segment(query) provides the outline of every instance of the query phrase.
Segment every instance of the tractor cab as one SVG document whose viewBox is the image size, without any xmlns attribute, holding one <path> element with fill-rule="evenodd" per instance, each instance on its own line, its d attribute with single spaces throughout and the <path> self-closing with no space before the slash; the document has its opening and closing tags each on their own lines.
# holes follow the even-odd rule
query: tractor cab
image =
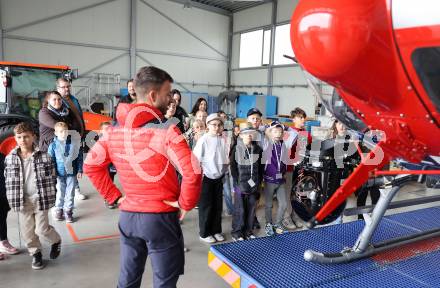
<svg viewBox="0 0 440 288">
<path fill-rule="evenodd" d="M 62 66 L 22 63 L 15 62 L 0 62 L 0 153 L 7 154 L 16 144 L 14 139 L 12 130 L 15 125 L 20 122 L 25 121 L 31 122 L 35 127 L 38 132 L 38 113 L 42 106 L 45 91 L 49 91 L 56 90 L 56 79 L 62 77 L 71 80 L 78 78 L 78 71 L 67 66 Z M 100 123 L 113 120 L 110 117 L 91 112 L 84 112 L 83 115 L 86 131 L 98 130 Z"/>
<path fill-rule="evenodd" d="M 67 66 L 57 66 L 30 64 L 11 62 L 0 62 L 0 79 L 3 84 L 0 90 L 0 114 L 16 114 L 32 118 L 37 119 L 38 115 L 44 95 L 44 91 L 56 90 L 56 79 L 62 77 L 69 79 L 75 78 L 76 73 Z"/>
</svg>

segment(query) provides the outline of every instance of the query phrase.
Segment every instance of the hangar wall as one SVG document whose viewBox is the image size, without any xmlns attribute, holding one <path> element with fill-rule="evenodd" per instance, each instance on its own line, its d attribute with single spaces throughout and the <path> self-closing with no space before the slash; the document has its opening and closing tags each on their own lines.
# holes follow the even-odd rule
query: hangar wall
<svg viewBox="0 0 440 288">
<path fill-rule="evenodd" d="M 232 47 L 232 69 L 231 82 L 237 90 L 244 91 L 250 94 L 256 92 L 266 94 L 271 90 L 273 95 L 278 96 L 278 114 L 289 114 L 296 107 L 302 107 L 310 117 L 314 115 L 315 99 L 309 89 L 305 87 L 306 81 L 300 69 L 297 64 L 283 65 L 271 65 L 248 68 L 239 68 L 240 38 L 240 33 L 244 32 L 248 32 L 264 28 L 272 29 L 272 20 L 277 25 L 288 24 L 298 0 L 278 0 L 276 5 L 276 14 L 272 15 L 273 3 L 268 3 L 242 11 L 234 13 L 233 26 L 234 35 Z M 272 86 L 270 83 L 270 73 L 272 73 Z"/>
<path fill-rule="evenodd" d="M 211 95 L 216 95 L 223 90 L 227 80 L 227 65 L 229 17 L 197 8 L 184 9 L 182 4 L 164 0 L 79 0 L 75 1 L 61 0 L 16 0 L 12 1 L 0 0 L 0 27 L 3 31 L 3 60 L 36 63 L 68 65 L 74 68 L 78 68 L 81 79 L 75 80 L 74 85 L 84 85 L 94 73 L 120 73 L 123 86 L 126 80 L 134 76 L 134 71 L 145 65 L 155 65 L 168 71 L 178 84 L 173 85 L 182 91 L 207 92 Z"/>
</svg>

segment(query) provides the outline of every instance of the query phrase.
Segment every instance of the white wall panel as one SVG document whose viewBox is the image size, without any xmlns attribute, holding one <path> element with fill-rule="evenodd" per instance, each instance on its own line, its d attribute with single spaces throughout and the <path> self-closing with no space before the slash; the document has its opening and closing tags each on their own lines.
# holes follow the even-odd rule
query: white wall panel
<svg viewBox="0 0 440 288">
<path fill-rule="evenodd" d="M 267 85 L 267 69 L 259 69 L 257 70 L 243 70 L 233 71 L 232 74 L 231 81 L 232 85 Z M 240 91 L 244 91 L 249 94 L 253 94 L 255 92 L 266 94 L 267 88 L 249 87 L 238 87 L 234 90 Z"/>
<path fill-rule="evenodd" d="M 34 25 L 22 28 L 11 32 L 10 34 L 31 37 L 62 41 L 88 43 L 94 44 L 115 46 L 128 48 L 130 35 L 127 33 L 130 29 L 128 17 L 129 9 L 128 1 L 124 0 L 120 0 L 112 2 L 93 8 Z M 38 18 L 42 18 L 54 14 L 46 12 Z M 25 18 L 21 18 L 22 24 L 29 21 Z M 41 1 L 41 0 L 29 2 L 32 3 Z M 8 29 L 9 24 L 4 28 Z"/>
<path fill-rule="evenodd" d="M 137 42 L 138 48 L 190 54 L 196 54 L 202 56 L 221 58 L 222 56 L 183 30 L 143 3 L 139 1 L 138 6 L 138 32 Z M 183 5 L 169 1 L 157 0 L 144 0 L 148 3 L 171 18 L 175 21 L 224 55 L 227 54 L 228 17 L 194 8 L 190 9 L 183 9 Z"/>
<path fill-rule="evenodd" d="M 169 72 L 175 81 L 184 82 L 207 83 L 216 84 L 226 84 L 226 62 L 203 60 L 196 60 L 188 58 L 173 57 L 162 55 L 157 55 L 144 53 L 140 53 L 140 55 L 154 65 L 159 66 Z M 195 86 L 184 84 L 190 91 L 197 92 L 207 92 L 208 87 L 204 86 Z M 138 57 L 137 60 L 137 69 L 148 64 Z M 209 89 L 213 91 L 217 91 L 218 87 L 210 87 Z M 211 95 L 216 95 L 219 93 L 217 92 Z"/>
<path fill-rule="evenodd" d="M 1 0 L 1 7 L 0 11 L 2 18 L 3 28 L 5 29 L 31 22 L 62 13 L 98 3 L 105 0 L 77 0 L 73 1 L 57 0 Z"/>
<path fill-rule="evenodd" d="M 266 4 L 260 5 L 253 8 L 248 9 L 235 13 L 234 14 L 234 26 L 233 31 L 239 31 L 256 27 L 266 25 L 270 25 L 271 21 L 271 10 L 272 6 L 271 2 Z"/>
<path fill-rule="evenodd" d="M 298 2 L 298 0 L 278 0 L 277 15 L 277 22 L 280 22 L 289 21 Z"/>
<path fill-rule="evenodd" d="M 78 47 L 62 45 L 56 45 L 8 39 L 5 44 L 5 55 L 8 55 L 7 60 L 32 63 L 39 63 L 59 65 L 68 65 L 73 68 L 78 68 L 80 75 L 105 62 L 122 54 L 124 52 L 118 51 L 107 50 L 92 48 Z M 93 72 L 112 73 L 119 73 L 123 77 L 128 74 L 128 54 L 115 61 L 104 66 Z"/>
<path fill-rule="evenodd" d="M 9 35 L 46 39 L 56 41 L 81 43 L 129 48 L 130 44 L 130 0 L 118 0 L 30 26 L 11 31 Z M 161 53 L 175 53 L 227 60 L 224 57 L 138 0 L 136 4 L 137 14 L 137 49 L 157 51 Z M 8 61 L 21 61 L 33 63 L 58 64 L 66 64 L 78 69 L 81 74 L 125 52 L 120 50 L 102 49 L 47 43 L 35 42 L 4 38 L 4 58 Z M 144 0 L 223 54 L 227 55 L 228 46 L 229 17 L 195 8 L 183 9 L 183 4 L 162 0 Z M 0 0 L 0 10 L 3 29 L 7 29 L 105 1 L 103 0 L 78 0 L 74 1 L 62 0 Z M 227 62 L 153 54 L 138 52 L 155 65 L 170 72 L 176 81 L 201 83 L 226 84 Z M 128 54 L 94 72 L 119 73 L 122 79 L 128 79 L 130 75 L 130 60 Z M 186 85 L 193 92 L 207 92 L 215 96 L 225 88 Z M 147 64 L 137 57 L 137 68 Z"/>
<path fill-rule="evenodd" d="M 315 99 L 310 89 L 304 88 L 273 88 L 273 95 L 278 96 L 278 114 L 290 115 L 290 111 L 296 107 L 300 107 L 306 112 L 308 116 L 314 116 L 314 104 Z"/>
<path fill-rule="evenodd" d="M 275 67 L 273 72 L 274 80 L 273 79 L 274 84 L 287 84 L 306 85 L 307 83 L 305 77 L 299 66 L 294 66 L 292 67 Z"/>
</svg>

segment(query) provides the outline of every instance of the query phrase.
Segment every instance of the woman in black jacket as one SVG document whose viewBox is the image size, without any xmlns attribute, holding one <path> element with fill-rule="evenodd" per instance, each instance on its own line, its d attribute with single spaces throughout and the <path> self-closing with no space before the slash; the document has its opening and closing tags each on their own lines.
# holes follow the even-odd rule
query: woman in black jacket
<svg viewBox="0 0 440 288">
<path fill-rule="evenodd" d="M 74 118 L 75 117 L 68 107 L 63 103 L 61 95 L 56 91 L 50 91 L 45 93 L 45 98 L 43 102 L 43 108 L 39 112 L 39 149 L 46 152 L 50 143 L 54 140 L 54 127 L 57 122 L 65 122 L 68 126 L 70 130 L 75 130 L 81 133 L 81 128 L 77 123 Z"/>
</svg>

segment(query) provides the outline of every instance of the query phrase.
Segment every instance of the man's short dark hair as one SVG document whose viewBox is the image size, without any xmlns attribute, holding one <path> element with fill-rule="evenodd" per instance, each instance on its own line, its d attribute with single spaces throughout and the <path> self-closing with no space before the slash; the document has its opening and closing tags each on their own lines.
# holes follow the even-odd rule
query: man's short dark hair
<svg viewBox="0 0 440 288">
<path fill-rule="evenodd" d="M 127 81 L 127 87 L 128 85 L 128 84 L 134 82 L 134 79 L 132 78 Z"/>
<path fill-rule="evenodd" d="M 32 125 L 28 122 L 20 122 L 14 127 L 13 132 L 14 130 L 14 135 L 20 134 L 25 132 L 29 132 L 34 135 L 35 135 L 34 129 L 33 129 Z"/>
<path fill-rule="evenodd" d="M 301 115 L 304 119 L 305 118 L 307 117 L 306 112 L 302 109 L 298 107 L 295 108 L 295 109 L 291 111 L 291 117 L 293 118 L 297 117 L 301 117 Z"/>
<path fill-rule="evenodd" d="M 159 89 L 166 81 L 173 82 L 173 78 L 165 71 L 156 67 L 152 66 L 145 66 L 140 68 L 135 77 L 134 82 L 136 93 L 139 97 L 144 97 L 144 95 L 149 93 L 152 89 Z"/>
<path fill-rule="evenodd" d="M 217 113 L 218 115 L 223 114 L 227 115 L 226 114 L 223 110 L 218 110 Z"/>
</svg>

